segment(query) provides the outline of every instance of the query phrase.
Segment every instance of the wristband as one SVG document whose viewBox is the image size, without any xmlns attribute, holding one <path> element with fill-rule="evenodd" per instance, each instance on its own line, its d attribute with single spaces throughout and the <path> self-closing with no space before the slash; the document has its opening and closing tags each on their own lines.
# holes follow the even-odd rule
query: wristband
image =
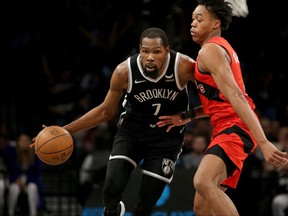
<svg viewBox="0 0 288 216">
<path fill-rule="evenodd" d="M 181 113 L 181 117 L 183 120 L 190 119 L 188 118 L 193 119 L 196 115 L 195 110 L 193 109 L 186 111 Z"/>
</svg>

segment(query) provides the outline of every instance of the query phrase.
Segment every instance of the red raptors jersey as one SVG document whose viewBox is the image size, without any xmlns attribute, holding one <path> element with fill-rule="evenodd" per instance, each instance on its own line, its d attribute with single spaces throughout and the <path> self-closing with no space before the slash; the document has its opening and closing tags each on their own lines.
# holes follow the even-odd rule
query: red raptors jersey
<svg viewBox="0 0 288 216">
<path fill-rule="evenodd" d="M 203 107 L 205 113 L 210 116 L 212 124 L 214 128 L 214 135 L 216 134 L 224 128 L 226 128 L 236 123 L 241 125 L 243 124 L 230 103 L 219 90 L 212 77 L 211 74 L 204 71 L 199 71 L 198 66 L 198 57 L 196 60 L 195 75 L 198 91 Z M 209 43 L 214 43 L 218 44 L 226 49 L 229 54 L 231 58 L 231 68 L 235 79 L 242 92 L 243 92 L 251 107 L 254 111 L 255 107 L 253 102 L 250 97 L 246 94 L 245 90 L 245 86 L 243 81 L 240 63 L 238 57 L 236 53 L 229 43 L 222 37 L 214 37 L 207 42 Z"/>
</svg>

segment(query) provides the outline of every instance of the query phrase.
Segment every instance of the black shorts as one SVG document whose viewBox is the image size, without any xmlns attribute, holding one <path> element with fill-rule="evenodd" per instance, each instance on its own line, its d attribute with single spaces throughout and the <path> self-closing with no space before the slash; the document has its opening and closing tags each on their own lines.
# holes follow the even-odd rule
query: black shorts
<svg viewBox="0 0 288 216">
<path fill-rule="evenodd" d="M 175 164 L 182 150 L 184 135 L 184 131 L 179 126 L 176 132 L 169 133 L 163 128 L 154 127 L 149 124 L 136 124 L 129 122 L 123 122 L 119 127 L 115 137 L 110 159 L 124 159 L 128 161 L 136 167 L 140 165 L 143 171 L 143 173 L 164 181 L 170 183 L 172 180 L 175 168 Z"/>
</svg>

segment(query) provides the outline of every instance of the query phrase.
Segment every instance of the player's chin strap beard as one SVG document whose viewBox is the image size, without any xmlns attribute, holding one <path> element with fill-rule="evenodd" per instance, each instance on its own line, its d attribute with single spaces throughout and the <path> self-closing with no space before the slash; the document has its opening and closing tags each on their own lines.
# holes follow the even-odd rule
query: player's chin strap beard
<svg viewBox="0 0 288 216">
<path fill-rule="evenodd" d="M 153 72 L 148 72 L 145 68 L 144 70 L 144 74 L 149 77 L 155 79 L 157 78 L 159 69 L 156 68 Z"/>
<path fill-rule="evenodd" d="M 155 68 L 155 70 L 151 72 L 148 72 L 145 67 L 144 72 L 145 75 L 154 79 L 156 79 L 158 77 L 158 73 L 163 66 L 166 60 L 167 52 L 164 59 L 162 62 L 161 66 L 159 68 Z"/>
</svg>

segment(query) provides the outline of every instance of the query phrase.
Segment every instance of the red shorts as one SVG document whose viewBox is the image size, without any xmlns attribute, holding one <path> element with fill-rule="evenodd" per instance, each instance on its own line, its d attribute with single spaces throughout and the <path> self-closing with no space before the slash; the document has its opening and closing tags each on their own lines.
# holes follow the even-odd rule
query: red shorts
<svg viewBox="0 0 288 216">
<path fill-rule="evenodd" d="M 235 164 L 236 168 L 230 176 L 226 179 L 220 184 L 227 187 L 236 188 L 238 182 L 240 177 L 244 162 L 248 155 L 253 152 L 257 145 L 250 132 L 242 128 L 237 125 L 234 125 L 230 127 L 223 130 L 212 138 L 210 143 L 207 149 L 208 149 L 215 145 L 219 145 L 225 152 L 231 161 Z"/>
</svg>

